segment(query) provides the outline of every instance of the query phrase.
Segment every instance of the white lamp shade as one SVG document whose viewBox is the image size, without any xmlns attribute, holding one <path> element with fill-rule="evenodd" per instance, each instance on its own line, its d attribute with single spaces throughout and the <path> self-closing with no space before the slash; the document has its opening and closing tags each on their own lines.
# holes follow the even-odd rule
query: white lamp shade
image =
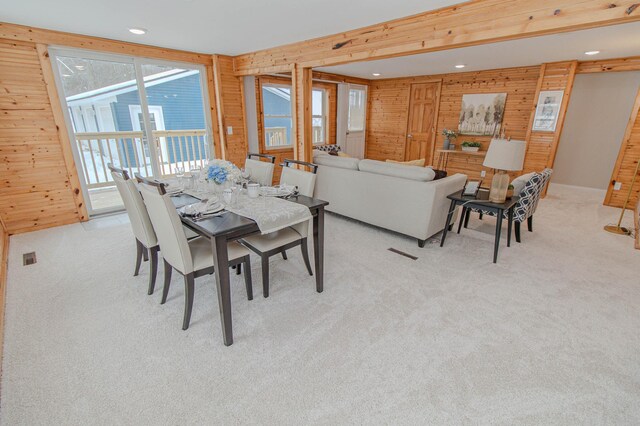
<svg viewBox="0 0 640 426">
<path fill-rule="evenodd" d="M 526 151 L 526 145 L 525 141 L 500 139 L 493 139 L 491 142 L 483 163 L 484 166 L 489 168 L 508 171 L 517 171 L 522 170 Z"/>
</svg>

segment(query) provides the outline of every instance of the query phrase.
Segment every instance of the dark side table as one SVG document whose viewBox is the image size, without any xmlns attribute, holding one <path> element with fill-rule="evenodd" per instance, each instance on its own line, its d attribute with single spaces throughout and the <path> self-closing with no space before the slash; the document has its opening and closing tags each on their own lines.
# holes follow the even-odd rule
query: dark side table
<svg viewBox="0 0 640 426">
<path fill-rule="evenodd" d="M 493 263 L 497 263 L 497 261 L 503 216 L 505 211 L 507 212 L 508 222 L 508 227 L 507 246 L 510 246 L 513 221 L 513 214 L 514 208 L 520 197 L 514 196 L 503 203 L 493 203 L 488 200 L 489 191 L 485 190 L 480 190 L 476 196 L 468 196 L 462 195 L 462 190 L 447 196 L 451 201 L 450 207 L 448 212 L 446 224 L 449 225 L 457 206 L 462 206 L 461 225 L 467 216 L 469 210 L 474 208 L 483 211 L 487 211 L 495 213 L 496 217 L 496 224 L 494 248 Z M 444 243 L 450 226 L 445 226 L 442 234 L 440 248 Z M 457 232 L 460 233 L 460 226 Z"/>
</svg>

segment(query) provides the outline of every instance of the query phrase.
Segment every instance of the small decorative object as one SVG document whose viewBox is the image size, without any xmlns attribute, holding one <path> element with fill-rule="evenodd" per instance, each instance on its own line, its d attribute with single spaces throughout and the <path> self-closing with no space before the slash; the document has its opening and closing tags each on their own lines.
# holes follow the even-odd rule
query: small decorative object
<svg viewBox="0 0 640 426">
<path fill-rule="evenodd" d="M 539 95 L 532 131 L 555 132 L 557 122 L 562 102 L 564 91 L 560 90 L 558 91 L 541 91 Z"/>
<path fill-rule="evenodd" d="M 625 201 L 623 205 L 622 209 L 617 225 L 608 225 L 604 227 L 605 231 L 621 235 L 631 235 L 631 230 L 625 227 L 621 227 L 621 223 L 632 193 L 636 178 L 640 169 L 640 158 L 636 163 L 636 167 L 633 175 Z"/>
<path fill-rule="evenodd" d="M 514 186 L 510 184 L 509 184 L 506 195 L 506 198 L 509 199 L 513 197 L 514 190 Z"/>
<path fill-rule="evenodd" d="M 481 143 L 477 142 L 469 141 L 465 141 L 461 143 L 462 151 L 473 152 L 477 152 L 479 151 L 481 147 Z"/>
<path fill-rule="evenodd" d="M 459 134 L 483 136 L 496 136 L 499 134 L 504 114 L 507 93 L 494 93 L 492 94 L 465 94 L 462 98 L 462 105 L 459 120 Z"/>
<path fill-rule="evenodd" d="M 506 196 L 509 184 L 509 176 L 505 171 L 515 171 L 522 170 L 526 149 L 526 145 L 525 141 L 498 139 L 493 139 L 491 142 L 483 163 L 483 166 L 497 170 L 493 177 L 489 197 L 489 201 L 500 204 L 506 202 Z"/>
<path fill-rule="evenodd" d="M 257 183 L 250 183 L 248 184 L 247 185 L 247 191 L 249 198 L 257 198 L 259 195 L 259 191 L 260 185 Z"/>
<path fill-rule="evenodd" d="M 445 137 L 443 145 L 443 150 L 448 150 L 452 149 L 451 146 L 451 139 L 456 139 L 458 135 L 459 134 L 455 131 L 447 129 L 443 129 L 442 133 Z"/>
</svg>

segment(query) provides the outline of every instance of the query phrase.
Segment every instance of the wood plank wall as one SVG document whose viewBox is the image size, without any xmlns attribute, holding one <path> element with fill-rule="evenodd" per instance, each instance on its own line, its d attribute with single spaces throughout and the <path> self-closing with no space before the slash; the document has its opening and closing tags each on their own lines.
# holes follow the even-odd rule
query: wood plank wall
<svg viewBox="0 0 640 426">
<path fill-rule="evenodd" d="M 555 132 L 542 132 L 530 131 L 528 137 L 527 151 L 525 159 L 524 172 L 539 171 L 547 167 L 553 167 L 556 152 L 562 130 L 567 107 L 569 101 L 575 75 L 577 64 L 575 61 L 544 64 L 541 68 L 541 79 L 539 83 L 539 91 L 563 90 L 564 94 L 562 104 L 560 110 Z M 533 123 L 533 117 L 535 113 L 535 109 L 538 99 L 538 94 L 536 94 L 531 111 L 530 122 L 527 128 L 530 129 Z"/>
<path fill-rule="evenodd" d="M 369 116 L 366 151 L 367 158 L 382 160 L 391 159 L 399 161 L 404 160 L 410 84 L 438 80 L 442 80 L 439 116 L 437 122 L 435 150 L 441 148 L 444 138 L 441 134 L 443 129 L 457 129 L 463 94 L 484 93 L 507 93 L 503 126 L 507 135 L 515 139 L 525 139 L 532 105 L 534 101 L 540 70 L 540 66 L 407 78 L 372 81 L 369 94 Z M 451 156 L 448 165 L 449 173 L 464 173 L 473 178 L 479 178 L 482 167 L 482 158 L 470 156 Z M 463 140 L 478 141 L 483 145 L 481 149 L 486 150 L 491 139 L 489 136 L 461 136 L 455 142 L 458 146 Z M 426 160 L 428 164 L 436 164 L 438 159 L 436 155 Z"/>
<path fill-rule="evenodd" d="M 265 146 L 264 129 L 264 121 L 262 105 L 262 84 L 269 83 L 291 84 L 291 78 L 276 76 L 259 76 L 255 78 L 256 108 L 258 123 L 258 143 L 260 153 L 272 155 L 276 156 L 276 165 L 273 177 L 273 182 L 278 184 L 282 170 L 279 165 L 286 159 L 293 159 L 294 155 L 293 148 L 283 148 L 267 150 Z M 328 131 L 328 144 L 336 144 L 337 108 L 337 85 L 332 83 L 313 81 L 313 88 L 322 88 L 327 90 L 328 116 L 328 121 L 327 125 Z M 324 74 L 325 78 L 329 74 Z"/>
<path fill-rule="evenodd" d="M 244 160 L 247 154 L 248 150 L 247 132 L 245 120 L 245 111 L 243 82 L 241 77 L 235 76 L 233 58 L 228 56 L 218 55 L 214 55 L 214 70 L 216 74 L 215 85 L 215 90 L 218 97 L 218 121 L 220 129 L 219 141 L 221 139 L 223 146 L 223 157 L 237 165 L 244 164 Z M 228 134 L 227 130 L 228 126 L 232 127 L 232 134 Z"/>
<path fill-rule="evenodd" d="M 47 90 L 35 43 L 12 41 L 0 39 L 0 157 L 2 161 L 0 168 L 0 215 L 10 233 L 17 233 L 77 222 L 81 218 L 75 202 Z"/>
<path fill-rule="evenodd" d="M 225 139 L 229 159 L 235 162 L 244 160 L 247 148 L 241 78 L 235 76 L 232 57 L 218 57 L 218 72 L 213 74 L 213 56 L 40 29 L 0 22 L 0 214 L 10 234 L 32 231 L 86 220 L 87 216 L 78 182 L 76 168 L 70 151 L 67 129 L 54 85 L 46 46 L 50 44 L 200 64 L 206 66 L 207 80 L 213 125 L 214 146 L 218 157 L 223 155 L 220 145 L 226 127 L 220 126 L 220 122 L 233 127 L 233 134 Z M 220 91 L 215 90 L 215 82 L 219 82 Z M 218 105 L 222 105 L 222 115 L 218 114 Z"/>
<path fill-rule="evenodd" d="M 640 90 L 636 99 L 632 116 L 630 119 L 623 143 L 612 175 L 612 180 L 608 189 L 605 204 L 610 206 L 621 207 L 624 205 L 637 165 L 640 160 Z M 632 209 L 637 204 L 640 197 L 640 172 L 632 189 L 632 193 L 627 208 Z M 620 190 L 613 190 L 614 182 L 620 182 L 621 186 Z"/>
</svg>

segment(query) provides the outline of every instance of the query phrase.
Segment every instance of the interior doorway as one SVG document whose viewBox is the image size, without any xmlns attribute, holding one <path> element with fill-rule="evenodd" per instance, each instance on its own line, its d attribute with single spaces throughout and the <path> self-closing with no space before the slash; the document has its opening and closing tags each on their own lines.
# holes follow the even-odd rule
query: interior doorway
<svg viewBox="0 0 640 426">
<path fill-rule="evenodd" d="M 430 82 L 426 83 L 411 84 L 407 128 L 405 151 L 405 161 L 424 159 L 427 163 L 430 162 L 434 145 L 438 110 L 440 94 L 441 82 Z"/>
</svg>

